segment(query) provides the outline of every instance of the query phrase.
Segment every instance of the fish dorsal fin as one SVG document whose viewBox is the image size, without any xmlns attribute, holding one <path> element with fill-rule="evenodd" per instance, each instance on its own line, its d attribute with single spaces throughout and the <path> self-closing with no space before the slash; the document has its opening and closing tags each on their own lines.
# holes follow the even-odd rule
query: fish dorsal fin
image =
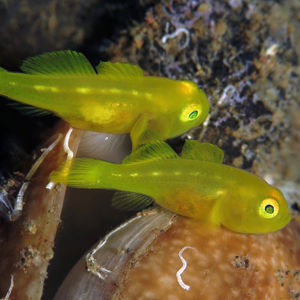
<svg viewBox="0 0 300 300">
<path fill-rule="evenodd" d="M 131 211 L 137 211 L 145 208 L 149 206 L 153 203 L 153 199 L 150 197 L 145 195 L 132 192 L 116 191 L 112 199 L 112 205 L 117 208 L 122 210 Z"/>
<path fill-rule="evenodd" d="M 176 153 L 168 144 L 164 142 L 156 141 L 142 146 L 133 152 L 124 159 L 122 163 L 133 163 L 143 161 L 155 161 L 169 159 L 175 159 L 180 157 L 176 154 Z"/>
<path fill-rule="evenodd" d="M 143 71 L 140 67 L 126 63 L 114 62 L 116 63 L 108 62 L 100 62 L 96 68 L 97 71 L 100 76 L 102 76 L 106 78 L 119 78 L 138 77 L 143 77 Z"/>
<path fill-rule="evenodd" d="M 82 53 L 74 51 L 68 50 L 61 50 L 63 51 L 58 51 L 46 53 L 36 56 L 28 58 L 24 61 L 20 68 L 23 72 L 31 74 L 63 74 L 61 75 L 74 74 L 80 75 L 89 74 L 96 74 L 95 70 L 87 59 Z"/>
<path fill-rule="evenodd" d="M 220 148 L 215 145 L 208 143 L 199 143 L 198 141 L 192 140 L 186 140 L 184 145 L 182 151 L 181 157 L 185 159 L 199 160 L 204 161 L 219 163 L 223 163 L 224 153 Z"/>
</svg>

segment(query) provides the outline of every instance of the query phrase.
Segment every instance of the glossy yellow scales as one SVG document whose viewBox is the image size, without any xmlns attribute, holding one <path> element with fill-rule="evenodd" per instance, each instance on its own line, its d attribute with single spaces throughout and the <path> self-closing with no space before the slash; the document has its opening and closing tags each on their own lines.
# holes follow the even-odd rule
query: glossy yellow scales
<svg viewBox="0 0 300 300">
<path fill-rule="evenodd" d="M 166 78 L 144 76 L 142 70 L 138 66 L 122 63 L 101 62 L 95 70 L 83 54 L 69 50 L 48 53 L 25 60 L 20 69 L 29 74 L 12 73 L 0 68 L 0 94 L 26 104 L 50 111 L 55 113 L 75 127 L 87 130 L 117 134 L 124 133 L 130 133 L 134 150 L 139 145 L 155 140 L 164 140 L 179 135 L 193 127 L 197 126 L 207 117 L 209 106 L 207 99 L 203 91 L 190 81 L 178 81 Z"/>
<path fill-rule="evenodd" d="M 122 164 L 116 164 L 90 159 L 75 159 L 70 169 L 64 168 L 52 174 L 51 179 L 56 182 L 62 182 L 73 187 L 118 189 L 126 192 L 116 192 L 113 201 L 114 206 L 126 209 L 140 209 L 150 204 L 153 198 L 156 203 L 181 215 L 203 220 L 215 224 L 222 225 L 234 231 L 246 233 L 264 233 L 279 230 L 289 222 L 291 217 L 289 212 L 288 205 L 281 192 L 261 179 L 245 171 L 222 164 L 223 158 L 223 151 L 216 146 L 206 143 L 201 144 L 196 141 L 186 141 L 180 158 L 165 142 L 155 142 L 141 147 L 127 157 Z"/>
</svg>

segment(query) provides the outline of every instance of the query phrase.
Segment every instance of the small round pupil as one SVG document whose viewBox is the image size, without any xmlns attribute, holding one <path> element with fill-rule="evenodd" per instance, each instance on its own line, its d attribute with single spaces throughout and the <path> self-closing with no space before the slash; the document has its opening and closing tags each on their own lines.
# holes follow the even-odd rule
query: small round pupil
<svg viewBox="0 0 300 300">
<path fill-rule="evenodd" d="M 198 111 L 196 110 L 192 112 L 191 112 L 189 116 L 189 119 L 195 119 L 198 115 Z"/>
<path fill-rule="evenodd" d="M 265 210 L 265 212 L 269 213 L 267 214 L 272 214 L 274 211 L 274 207 L 271 205 L 266 205 Z"/>
</svg>

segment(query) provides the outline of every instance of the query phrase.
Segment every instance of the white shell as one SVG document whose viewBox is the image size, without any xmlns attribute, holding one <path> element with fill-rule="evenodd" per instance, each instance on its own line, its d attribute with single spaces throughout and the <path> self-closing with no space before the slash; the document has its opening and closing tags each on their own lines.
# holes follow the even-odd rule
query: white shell
<svg viewBox="0 0 300 300">
<path fill-rule="evenodd" d="M 54 299 L 56 300 L 87 299 L 91 300 L 96 299 L 112 299 L 118 292 L 124 278 L 131 267 L 148 248 L 161 232 L 167 230 L 174 221 L 175 215 L 168 211 L 161 209 L 152 209 L 139 214 L 135 217 L 124 223 L 109 233 L 84 257 L 80 259 L 70 272 L 59 289 Z M 110 270 L 109 274 L 106 270 Z M 101 279 L 102 276 L 106 278 Z"/>
</svg>

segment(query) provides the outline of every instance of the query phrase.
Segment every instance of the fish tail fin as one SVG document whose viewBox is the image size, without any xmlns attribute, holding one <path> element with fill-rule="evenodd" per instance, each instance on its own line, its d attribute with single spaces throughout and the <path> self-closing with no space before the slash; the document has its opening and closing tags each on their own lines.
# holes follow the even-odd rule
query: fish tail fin
<svg viewBox="0 0 300 300">
<path fill-rule="evenodd" d="M 51 181 L 59 183 L 63 183 L 69 186 L 81 188 L 96 188 L 103 187 L 101 184 L 103 177 L 101 173 L 102 169 L 104 169 L 104 165 L 109 163 L 93 159 L 85 158 L 75 158 L 77 159 L 67 160 L 62 167 L 58 170 L 53 172 L 50 176 Z"/>
</svg>

